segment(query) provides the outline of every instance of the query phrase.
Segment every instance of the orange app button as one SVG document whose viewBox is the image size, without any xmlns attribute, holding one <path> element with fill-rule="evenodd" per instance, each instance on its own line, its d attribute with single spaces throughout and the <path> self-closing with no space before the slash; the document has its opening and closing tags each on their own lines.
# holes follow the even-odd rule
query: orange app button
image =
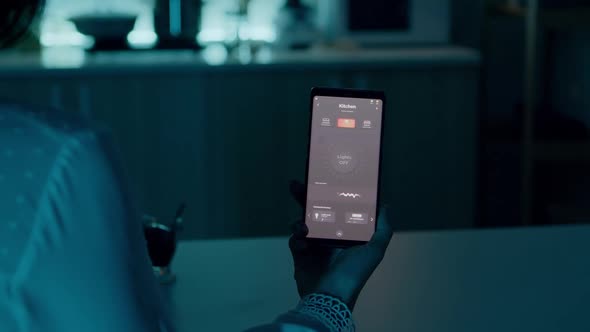
<svg viewBox="0 0 590 332">
<path fill-rule="evenodd" d="M 349 119 L 339 118 L 337 124 L 338 127 L 341 128 L 355 128 L 356 126 L 356 120 L 354 119 Z"/>
</svg>

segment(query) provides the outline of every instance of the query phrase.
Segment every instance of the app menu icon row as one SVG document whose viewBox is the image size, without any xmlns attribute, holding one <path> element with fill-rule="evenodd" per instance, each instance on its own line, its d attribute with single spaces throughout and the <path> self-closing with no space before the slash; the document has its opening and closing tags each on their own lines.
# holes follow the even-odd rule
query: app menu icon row
<svg viewBox="0 0 590 332">
<path fill-rule="evenodd" d="M 358 123 L 356 119 L 346 118 L 336 118 L 336 125 L 338 128 L 353 129 L 357 128 L 368 129 L 373 129 L 374 127 L 372 120 L 364 120 Z M 333 127 L 334 125 L 333 119 L 325 117 L 321 119 L 321 127 Z"/>
</svg>

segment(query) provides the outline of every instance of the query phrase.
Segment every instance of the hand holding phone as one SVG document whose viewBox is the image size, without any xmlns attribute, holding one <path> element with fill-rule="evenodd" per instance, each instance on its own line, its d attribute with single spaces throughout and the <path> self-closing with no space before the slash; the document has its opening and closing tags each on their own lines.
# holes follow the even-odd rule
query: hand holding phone
<svg viewBox="0 0 590 332">
<path fill-rule="evenodd" d="M 339 248 L 314 244 L 307 241 L 308 230 L 303 220 L 293 224 L 293 234 L 289 240 L 289 244 L 294 261 L 295 277 L 299 294 L 302 297 L 312 293 L 322 293 L 337 297 L 346 303 L 351 311 L 353 310 L 357 299 L 362 289 L 383 258 L 393 233 L 392 221 L 388 219 L 388 208 L 382 208 L 380 212 L 376 230 L 370 241 L 366 244 L 347 248 Z M 302 207 L 305 202 L 305 186 L 293 181 L 290 188 L 291 194 Z"/>
</svg>

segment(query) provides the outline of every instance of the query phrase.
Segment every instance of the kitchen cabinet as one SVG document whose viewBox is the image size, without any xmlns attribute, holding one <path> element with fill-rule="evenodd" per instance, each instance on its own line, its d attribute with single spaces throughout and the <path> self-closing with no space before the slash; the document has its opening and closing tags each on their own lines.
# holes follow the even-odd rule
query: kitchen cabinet
<svg viewBox="0 0 590 332">
<path fill-rule="evenodd" d="M 479 53 L 468 49 L 447 47 L 438 49 L 394 50 L 369 56 L 346 52 L 325 57 L 298 55 L 263 63 L 211 66 L 194 57 L 168 55 L 168 60 L 150 60 L 139 56 L 113 56 L 112 63 L 102 59 L 74 68 L 54 68 L 8 65 L 0 59 L 0 97 L 36 104 L 53 106 L 67 112 L 79 112 L 92 118 L 111 132 L 118 146 L 141 210 L 168 221 L 172 218 L 177 205 L 182 201 L 187 201 L 185 238 L 264 236 L 288 234 L 290 224 L 301 212 L 287 192 L 289 179 L 303 181 L 307 149 L 309 92 L 312 86 L 350 87 L 385 90 L 388 98 L 386 128 L 383 149 L 382 198 L 393 206 L 396 228 L 403 230 L 462 228 L 474 226 L 476 179 L 476 157 L 478 106 Z"/>
</svg>

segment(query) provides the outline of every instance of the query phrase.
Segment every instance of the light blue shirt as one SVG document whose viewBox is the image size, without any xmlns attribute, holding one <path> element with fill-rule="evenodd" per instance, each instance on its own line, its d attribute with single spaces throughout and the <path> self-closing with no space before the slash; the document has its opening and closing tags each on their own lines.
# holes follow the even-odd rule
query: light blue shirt
<svg viewBox="0 0 590 332">
<path fill-rule="evenodd" d="M 26 110 L 19 106 L 2 104 L 0 108 L 0 331 L 59 331 L 63 332 L 146 331 L 165 331 L 171 326 L 162 311 L 158 284 L 152 274 L 140 223 L 128 198 L 120 170 L 114 168 L 113 156 L 107 143 L 82 121 L 54 111 Z"/>
<path fill-rule="evenodd" d="M 153 275 L 140 221 L 132 203 L 112 145 L 85 122 L 77 117 L 51 110 L 26 108 L 16 105 L 0 104 L 0 332 L 81 332 L 123 331 L 128 332 L 162 332 L 173 331 L 173 327 L 163 305 L 159 285 Z M 323 331 L 321 324 L 296 317 L 288 320 L 292 323 L 282 323 L 280 318 L 274 323 L 256 328 L 251 331 L 273 331 L 296 332 Z"/>
</svg>

